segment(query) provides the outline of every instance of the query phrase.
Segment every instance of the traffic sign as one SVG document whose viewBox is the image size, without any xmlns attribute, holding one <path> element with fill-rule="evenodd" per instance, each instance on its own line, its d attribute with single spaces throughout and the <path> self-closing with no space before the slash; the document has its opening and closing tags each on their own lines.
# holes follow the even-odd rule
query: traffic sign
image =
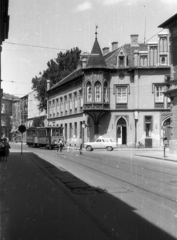
<svg viewBox="0 0 177 240">
<path fill-rule="evenodd" d="M 26 127 L 24 125 L 20 125 L 18 129 L 21 133 L 24 133 L 26 131 Z"/>
</svg>

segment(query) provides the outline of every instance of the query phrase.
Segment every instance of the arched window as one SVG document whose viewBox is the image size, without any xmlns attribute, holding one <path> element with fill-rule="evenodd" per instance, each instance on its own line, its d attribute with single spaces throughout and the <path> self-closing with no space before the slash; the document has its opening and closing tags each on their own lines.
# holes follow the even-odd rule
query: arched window
<svg viewBox="0 0 177 240">
<path fill-rule="evenodd" d="M 104 97 L 103 95 L 104 102 L 106 102 L 107 104 L 108 100 L 108 84 L 106 81 L 104 84 Z"/>
<path fill-rule="evenodd" d="M 161 59 L 161 63 L 164 64 L 165 64 L 165 59 L 164 55 Z"/>
<path fill-rule="evenodd" d="M 87 95 L 86 93 L 87 98 L 87 102 L 92 102 L 92 93 L 91 84 L 89 81 L 86 86 Z"/>
<path fill-rule="evenodd" d="M 96 82 L 95 85 L 95 102 L 101 102 L 101 83 L 100 82 Z"/>
</svg>

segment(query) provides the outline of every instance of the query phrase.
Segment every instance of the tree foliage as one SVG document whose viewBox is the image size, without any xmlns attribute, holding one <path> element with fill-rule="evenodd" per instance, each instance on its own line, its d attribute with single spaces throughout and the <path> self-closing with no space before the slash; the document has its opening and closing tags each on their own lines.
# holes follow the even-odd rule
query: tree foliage
<svg viewBox="0 0 177 240">
<path fill-rule="evenodd" d="M 47 68 L 41 75 L 41 76 L 33 78 L 32 81 L 32 85 L 33 83 L 32 89 L 37 91 L 37 99 L 39 100 L 39 104 L 38 107 L 40 111 L 47 110 L 47 80 L 50 79 L 51 81 L 51 86 L 55 85 L 57 83 L 76 69 L 80 58 L 81 49 L 80 51 L 77 47 L 72 49 L 65 52 L 66 53 L 61 52 L 57 54 L 57 58 L 55 59 L 51 59 L 47 64 Z"/>
</svg>

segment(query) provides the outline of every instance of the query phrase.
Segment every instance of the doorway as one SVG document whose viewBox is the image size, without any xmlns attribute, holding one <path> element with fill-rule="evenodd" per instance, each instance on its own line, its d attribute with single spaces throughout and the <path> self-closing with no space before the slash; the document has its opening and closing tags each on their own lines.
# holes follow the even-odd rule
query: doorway
<svg viewBox="0 0 177 240">
<path fill-rule="evenodd" d="M 163 138 L 167 138 L 168 143 L 171 138 L 171 129 L 170 125 L 171 121 L 170 120 L 172 119 L 169 118 L 167 119 L 163 122 L 162 130 L 163 128 Z"/>
<path fill-rule="evenodd" d="M 127 143 L 127 125 L 125 119 L 121 117 L 118 121 L 117 124 L 117 143 L 120 145 L 126 145 Z"/>
</svg>

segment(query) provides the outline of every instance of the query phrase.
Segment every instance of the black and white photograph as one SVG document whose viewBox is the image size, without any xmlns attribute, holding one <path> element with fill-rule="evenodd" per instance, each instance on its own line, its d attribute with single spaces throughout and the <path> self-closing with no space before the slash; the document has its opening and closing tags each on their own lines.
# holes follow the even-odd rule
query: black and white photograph
<svg viewBox="0 0 177 240">
<path fill-rule="evenodd" d="M 171 0 L 0 0 L 0 167 L 0 240 L 177 240 L 177 0 Z"/>
</svg>

